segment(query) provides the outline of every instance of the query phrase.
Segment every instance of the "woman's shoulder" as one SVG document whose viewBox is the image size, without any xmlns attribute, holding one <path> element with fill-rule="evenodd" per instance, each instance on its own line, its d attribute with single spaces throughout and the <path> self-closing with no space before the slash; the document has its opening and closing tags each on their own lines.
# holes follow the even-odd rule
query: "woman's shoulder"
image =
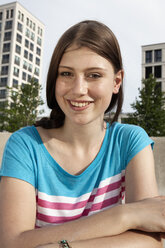
<svg viewBox="0 0 165 248">
<path fill-rule="evenodd" d="M 109 127 L 113 130 L 111 131 L 120 135 L 122 134 L 125 135 L 137 135 L 138 133 L 141 134 L 147 134 L 145 130 L 141 127 L 136 125 L 130 124 L 125 124 L 117 122 L 115 122 Z"/>
<path fill-rule="evenodd" d="M 28 126 L 24 127 L 12 133 L 9 138 L 7 142 L 7 144 L 14 143 L 19 143 L 20 145 L 24 143 L 28 144 L 30 141 L 30 143 L 37 140 L 38 139 L 37 134 L 36 128 L 33 126 Z"/>
</svg>

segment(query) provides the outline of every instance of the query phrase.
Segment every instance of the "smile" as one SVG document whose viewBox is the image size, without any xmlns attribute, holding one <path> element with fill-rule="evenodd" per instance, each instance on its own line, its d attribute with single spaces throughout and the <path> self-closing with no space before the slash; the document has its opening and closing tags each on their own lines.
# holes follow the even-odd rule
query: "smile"
<svg viewBox="0 0 165 248">
<path fill-rule="evenodd" d="M 78 102 L 70 101 L 71 105 L 77 107 L 84 107 L 90 104 L 90 102 Z"/>
</svg>

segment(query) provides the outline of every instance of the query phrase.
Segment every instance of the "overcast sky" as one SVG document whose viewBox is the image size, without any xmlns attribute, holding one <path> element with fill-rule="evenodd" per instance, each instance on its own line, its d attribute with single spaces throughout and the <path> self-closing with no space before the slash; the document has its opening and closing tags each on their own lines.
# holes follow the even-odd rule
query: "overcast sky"
<svg viewBox="0 0 165 248">
<path fill-rule="evenodd" d="M 46 76 L 51 56 L 55 46 L 62 33 L 69 27 L 78 22 L 85 19 L 92 19 L 100 21 L 110 27 L 117 37 L 121 48 L 123 59 L 125 73 L 124 88 L 125 99 L 124 101 L 123 112 L 130 112 L 131 110 L 130 103 L 132 103 L 138 95 L 138 88 L 141 87 L 141 46 L 145 45 L 165 42 L 165 0 L 18 0 L 22 5 L 35 16 L 45 24 L 44 55 L 43 60 L 42 83 L 45 90 Z M 14 1 L 4 0 L 0 0 L 0 4 L 5 4 Z M 42 95 L 45 99 L 45 94 L 43 91 Z"/>
</svg>

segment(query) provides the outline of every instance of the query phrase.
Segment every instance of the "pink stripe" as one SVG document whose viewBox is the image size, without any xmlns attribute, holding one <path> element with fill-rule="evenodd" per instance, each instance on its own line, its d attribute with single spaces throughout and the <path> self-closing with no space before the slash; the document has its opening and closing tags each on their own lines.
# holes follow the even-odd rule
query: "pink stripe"
<svg viewBox="0 0 165 248">
<path fill-rule="evenodd" d="M 40 206 L 46 208 L 54 209 L 63 210 L 70 210 L 82 208 L 86 206 L 87 201 L 83 201 L 75 203 L 76 204 L 66 203 L 59 203 L 61 202 L 56 203 L 50 202 L 40 199 L 38 199 L 38 206 Z"/>
<path fill-rule="evenodd" d="M 62 217 L 50 216 L 39 213 L 37 213 L 37 219 L 43 221 L 50 223 L 54 223 L 58 224 L 74 220 L 79 218 L 83 215 L 81 214 L 74 216 L 70 217 L 72 216 L 68 217 Z"/>
<path fill-rule="evenodd" d="M 123 176 L 122 179 L 116 182 L 103 187 L 98 189 L 95 195 L 91 195 L 86 201 L 81 201 L 74 204 L 70 203 L 51 202 L 44 200 L 43 200 L 37 197 L 38 205 L 39 206 L 46 208 L 54 209 L 67 210 L 77 209 L 85 207 L 88 202 L 93 202 L 95 198 L 96 197 L 117 189 L 120 188 L 121 184 L 122 180 L 123 182 Z"/>
</svg>

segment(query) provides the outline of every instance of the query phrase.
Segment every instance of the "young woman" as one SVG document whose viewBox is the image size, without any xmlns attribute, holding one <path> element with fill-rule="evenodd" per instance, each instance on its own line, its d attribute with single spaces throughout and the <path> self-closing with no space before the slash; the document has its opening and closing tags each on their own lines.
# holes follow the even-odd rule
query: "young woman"
<svg viewBox="0 0 165 248">
<path fill-rule="evenodd" d="M 122 106 L 122 86 L 124 74 L 119 45 L 112 31 L 103 24 L 95 21 L 84 21 L 75 25 L 65 32 L 59 41 L 54 51 L 50 65 L 47 81 L 47 104 L 52 111 L 49 118 L 44 118 L 31 127 L 26 127 L 14 133 L 8 141 L 4 153 L 1 170 L 0 205 L 0 247 L 6 248 L 61 247 L 84 248 L 88 247 L 129 248 L 154 248 L 161 247 L 160 233 L 165 232 L 165 197 L 158 197 L 154 168 L 154 161 L 152 151 L 153 142 L 142 128 L 136 126 L 123 124 L 116 122 Z M 104 114 L 112 111 L 116 111 L 110 123 L 104 120 Z"/>
</svg>

